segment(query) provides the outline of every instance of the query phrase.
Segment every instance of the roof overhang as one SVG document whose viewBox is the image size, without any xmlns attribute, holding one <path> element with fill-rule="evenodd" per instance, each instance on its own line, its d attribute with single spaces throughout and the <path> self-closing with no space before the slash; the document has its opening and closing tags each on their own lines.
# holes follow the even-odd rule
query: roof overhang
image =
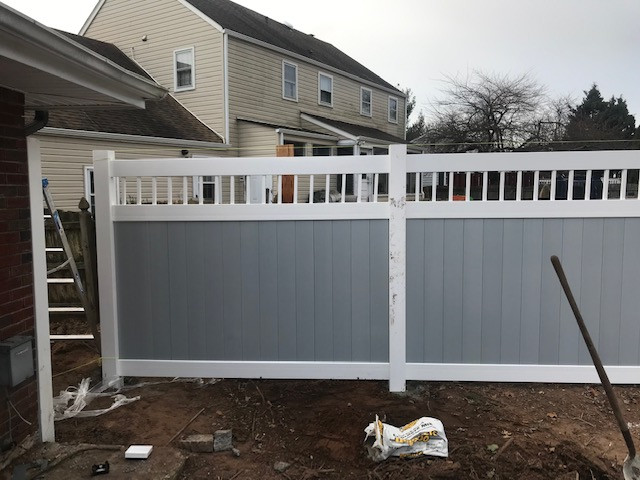
<svg viewBox="0 0 640 480">
<path fill-rule="evenodd" d="M 357 135 L 344 129 L 323 121 L 311 115 L 301 113 L 299 118 L 330 132 L 339 137 L 339 144 L 356 144 L 364 146 L 383 145 L 390 145 L 402 142 L 387 139 L 361 135 Z"/>
<path fill-rule="evenodd" d="M 59 33 L 0 3 L 0 86 L 25 93 L 25 107 L 43 110 L 58 108 L 135 106 L 143 109 L 145 100 L 161 99 L 166 94 L 166 90 L 153 82 L 121 67 Z"/>
</svg>

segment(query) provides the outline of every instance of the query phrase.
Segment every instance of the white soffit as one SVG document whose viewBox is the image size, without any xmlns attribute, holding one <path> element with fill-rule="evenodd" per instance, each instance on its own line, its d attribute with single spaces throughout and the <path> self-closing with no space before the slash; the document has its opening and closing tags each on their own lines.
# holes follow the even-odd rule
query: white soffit
<svg viewBox="0 0 640 480">
<path fill-rule="evenodd" d="M 143 109 L 145 100 L 160 99 L 166 94 L 166 90 L 149 80 L 125 69 L 59 33 L 0 3 L 0 86 L 24 93 L 26 106 L 35 109 L 68 108 L 91 106 L 133 106 Z"/>
</svg>

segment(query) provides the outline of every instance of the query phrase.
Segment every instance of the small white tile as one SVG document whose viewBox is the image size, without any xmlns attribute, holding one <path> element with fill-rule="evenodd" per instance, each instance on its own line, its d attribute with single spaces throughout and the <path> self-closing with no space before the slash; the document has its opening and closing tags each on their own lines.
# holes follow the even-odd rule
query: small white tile
<svg viewBox="0 0 640 480">
<path fill-rule="evenodd" d="M 152 445 L 132 445 L 125 451 L 125 459 L 147 459 L 150 455 L 152 451 L 153 447 Z"/>
</svg>

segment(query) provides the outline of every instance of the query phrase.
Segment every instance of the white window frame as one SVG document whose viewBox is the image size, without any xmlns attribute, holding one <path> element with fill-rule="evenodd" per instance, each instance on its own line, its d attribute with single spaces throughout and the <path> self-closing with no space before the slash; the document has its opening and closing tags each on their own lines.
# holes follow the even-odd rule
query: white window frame
<svg viewBox="0 0 640 480">
<path fill-rule="evenodd" d="M 399 109 L 399 102 L 398 98 L 393 96 L 389 96 L 388 99 L 388 121 L 391 123 L 397 124 L 398 123 Z M 391 107 L 392 101 L 395 101 L 395 118 L 392 118 L 391 115 L 392 110 Z"/>
<path fill-rule="evenodd" d="M 286 100 L 291 101 L 298 102 L 298 65 L 292 62 L 283 59 L 282 64 L 282 98 Z M 285 93 L 286 92 L 285 85 L 286 81 L 285 72 L 285 66 L 289 66 L 295 68 L 295 79 L 294 98 L 287 97 Z"/>
<path fill-rule="evenodd" d="M 318 72 L 318 104 L 322 106 L 333 107 L 334 91 L 334 80 L 333 76 L 324 72 Z M 325 77 L 331 80 L 331 90 L 330 92 L 331 96 L 331 102 L 325 102 L 321 100 L 321 77 Z"/>
<path fill-rule="evenodd" d="M 204 194 L 204 185 L 213 185 L 214 189 L 214 196 L 211 203 L 220 204 L 222 199 L 222 192 L 219 186 L 218 176 L 193 176 L 192 181 L 192 186 L 193 198 L 200 200 L 200 196 Z M 204 180 L 208 177 L 212 177 L 212 180 Z M 193 158 L 199 158 L 197 156 Z M 203 197 L 203 202 L 205 200 Z"/>
<path fill-rule="evenodd" d="M 174 50 L 173 55 L 174 88 L 174 92 L 179 92 L 193 90 L 196 88 L 196 78 L 195 51 L 195 47 L 192 46 L 190 47 Z M 178 54 L 184 52 L 190 52 L 192 57 L 191 76 L 191 85 L 185 86 L 178 86 L 178 71 L 177 58 Z"/>
<path fill-rule="evenodd" d="M 94 189 L 91 188 L 91 176 L 94 171 L 94 167 L 88 165 L 84 167 L 84 198 L 88 201 L 89 205 L 89 211 L 93 213 L 93 206 L 95 202 L 95 176 L 94 179 Z"/>
<path fill-rule="evenodd" d="M 364 116 L 372 117 L 373 107 L 373 90 L 368 88 L 360 86 L 360 114 Z M 363 95 L 366 90 L 369 94 L 369 112 L 364 111 L 363 106 L 364 106 Z"/>
</svg>

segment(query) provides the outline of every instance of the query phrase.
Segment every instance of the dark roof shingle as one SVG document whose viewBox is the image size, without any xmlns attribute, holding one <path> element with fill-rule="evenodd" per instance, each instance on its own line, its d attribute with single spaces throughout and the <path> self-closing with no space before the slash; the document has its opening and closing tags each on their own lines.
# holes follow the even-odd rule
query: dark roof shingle
<svg viewBox="0 0 640 480">
<path fill-rule="evenodd" d="M 365 137 L 371 139 L 403 144 L 407 143 L 404 139 L 395 136 L 375 128 L 335 120 L 304 112 L 304 114 L 326 124 L 350 134 L 359 137 Z"/>
<path fill-rule="evenodd" d="M 332 45 L 267 17 L 254 11 L 228 0 L 186 0 L 194 7 L 224 28 L 297 54 L 330 66 L 369 81 L 375 84 L 401 92 L 395 87 L 361 64 Z M 300 8 L 306 7 L 302 3 Z"/>
<path fill-rule="evenodd" d="M 50 110 L 48 126 L 53 128 L 132 135 L 214 143 L 222 143 L 222 138 L 199 120 L 170 95 L 166 95 L 161 101 L 146 101 L 146 109 L 120 109 Z M 146 78 L 151 78 L 142 68 L 119 49 L 115 45 L 65 32 L 59 32 L 124 68 Z"/>
</svg>

